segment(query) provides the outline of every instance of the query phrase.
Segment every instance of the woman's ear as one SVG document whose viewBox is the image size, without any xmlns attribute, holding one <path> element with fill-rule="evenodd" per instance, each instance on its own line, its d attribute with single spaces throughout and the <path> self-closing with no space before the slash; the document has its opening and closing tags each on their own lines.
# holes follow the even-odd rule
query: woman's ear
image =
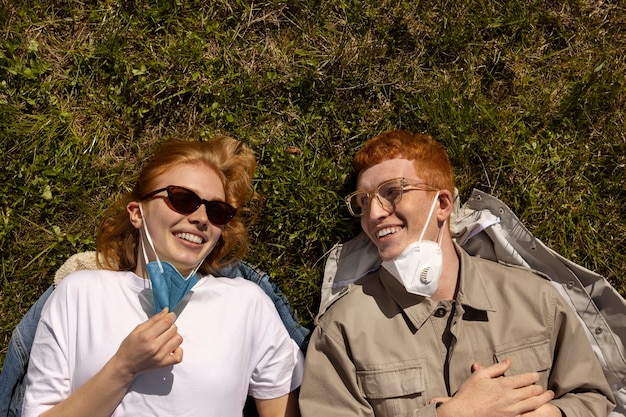
<svg viewBox="0 0 626 417">
<path fill-rule="evenodd" d="M 129 214 L 129 219 L 132 225 L 137 229 L 141 228 L 143 219 L 143 217 L 140 206 L 140 202 L 131 201 L 131 202 L 127 204 L 126 208 Z"/>
</svg>

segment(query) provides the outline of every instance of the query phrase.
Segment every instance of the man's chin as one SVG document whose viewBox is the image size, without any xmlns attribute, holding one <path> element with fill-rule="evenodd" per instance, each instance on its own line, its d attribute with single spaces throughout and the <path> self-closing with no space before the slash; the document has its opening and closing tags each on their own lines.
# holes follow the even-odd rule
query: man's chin
<svg viewBox="0 0 626 417">
<path fill-rule="evenodd" d="M 379 253 L 382 261 L 390 261 L 398 257 L 402 252 L 402 251 L 395 248 L 382 248 L 384 249 L 379 248 Z"/>
</svg>

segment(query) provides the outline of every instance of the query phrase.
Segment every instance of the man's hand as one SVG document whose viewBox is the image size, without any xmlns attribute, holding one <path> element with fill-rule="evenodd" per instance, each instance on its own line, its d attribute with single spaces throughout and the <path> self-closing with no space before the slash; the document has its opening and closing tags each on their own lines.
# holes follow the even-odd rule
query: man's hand
<svg viewBox="0 0 626 417">
<path fill-rule="evenodd" d="M 510 359 L 506 359 L 500 363 L 487 367 L 482 367 L 479 363 L 472 366 L 474 373 L 462 385 L 456 394 L 452 397 L 437 397 L 432 399 L 431 403 L 438 402 L 443 404 L 437 409 L 437 417 L 542 417 L 561 416 L 560 410 L 556 407 L 547 403 L 555 396 L 552 391 L 544 391 L 543 387 L 534 384 L 539 380 L 539 374 L 535 372 L 506 377 L 503 376 L 511 364 Z M 552 414 L 556 410 L 559 414 Z"/>
</svg>

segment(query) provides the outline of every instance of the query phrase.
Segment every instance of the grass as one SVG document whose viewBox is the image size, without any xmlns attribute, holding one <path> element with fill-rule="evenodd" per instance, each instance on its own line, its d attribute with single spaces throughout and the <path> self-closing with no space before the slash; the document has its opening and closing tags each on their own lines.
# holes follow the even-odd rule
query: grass
<svg viewBox="0 0 626 417">
<path fill-rule="evenodd" d="M 4 168 L 0 174 L 0 361 L 4 356 L 10 333 L 22 315 L 51 282 L 55 270 L 73 253 L 94 248 L 94 230 L 99 215 L 122 192 L 130 188 L 138 165 L 158 142 L 181 135 L 211 136 L 223 132 L 244 141 L 254 149 L 260 163 L 255 185 L 265 199 L 264 210 L 251 230 L 253 244 L 247 260 L 270 274 L 287 294 L 303 323 L 310 325 L 316 312 L 325 253 L 337 242 L 347 240 L 358 231 L 358 224 L 350 218 L 340 198 L 351 190 L 351 157 L 366 139 L 386 129 L 400 128 L 433 134 L 449 149 L 463 200 L 477 187 L 505 201 L 538 238 L 565 256 L 607 277 L 622 294 L 626 294 L 626 133 L 626 12 L 618 2 L 582 0 L 553 3 L 529 0 L 452 2 L 448 1 L 337 0 L 193 1 L 155 0 L 101 1 L 3 0 L 0 11 L 0 143 Z"/>
</svg>

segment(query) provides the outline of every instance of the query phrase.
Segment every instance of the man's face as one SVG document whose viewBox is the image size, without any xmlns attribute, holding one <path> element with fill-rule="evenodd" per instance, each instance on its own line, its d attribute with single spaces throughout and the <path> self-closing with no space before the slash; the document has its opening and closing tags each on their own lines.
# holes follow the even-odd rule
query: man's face
<svg viewBox="0 0 626 417">
<path fill-rule="evenodd" d="M 361 217 L 361 227 L 377 247 L 384 262 L 398 257 L 408 245 L 418 241 L 434 199 L 435 193 L 406 187 L 403 192 L 400 202 L 386 209 L 382 207 L 376 198 L 371 199 L 369 207 Z M 357 190 L 373 192 L 379 184 L 391 179 L 403 177 L 410 181 L 421 183 L 425 182 L 417 176 L 413 161 L 402 159 L 389 159 L 362 171 L 359 175 L 357 181 Z M 436 241 L 438 232 L 436 213 L 432 216 L 423 239 Z"/>
</svg>

